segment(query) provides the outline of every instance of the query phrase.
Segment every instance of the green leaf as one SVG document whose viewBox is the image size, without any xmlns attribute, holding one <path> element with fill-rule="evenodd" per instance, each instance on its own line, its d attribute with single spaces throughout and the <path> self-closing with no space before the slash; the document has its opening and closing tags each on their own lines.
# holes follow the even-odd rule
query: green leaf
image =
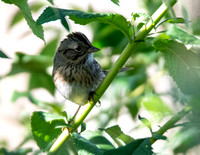
<svg viewBox="0 0 200 155">
<path fill-rule="evenodd" d="M 18 99 L 22 97 L 31 97 L 31 94 L 28 92 L 22 92 L 14 91 L 12 95 L 11 101 L 14 102 Z"/>
<path fill-rule="evenodd" d="M 192 20 L 191 26 L 193 34 L 198 35 L 200 35 L 200 26 L 199 28 L 200 21 L 200 17 L 196 18 L 193 22 Z"/>
<path fill-rule="evenodd" d="M 151 20 L 153 24 L 154 22 L 151 16 L 145 13 L 134 13 L 133 12 L 132 17 L 135 22 L 137 18 L 141 18 L 142 17 L 148 19 L 146 20 Z"/>
<path fill-rule="evenodd" d="M 156 95 L 146 95 L 142 97 L 138 100 L 139 103 L 144 105 L 145 108 L 149 111 L 159 113 L 163 115 L 170 114 L 171 112 L 171 110 L 166 106 L 168 105 L 165 105 L 160 97 Z"/>
<path fill-rule="evenodd" d="M 122 15 L 111 13 L 96 13 L 86 12 L 75 10 L 71 10 L 61 9 L 57 8 L 47 7 L 40 16 L 37 20 L 37 24 L 43 24 L 52 21 L 54 21 L 61 18 L 58 12 L 61 12 L 63 16 L 67 16 L 76 23 L 78 24 L 85 25 L 91 22 L 96 21 L 101 22 L 112 25 L 115 28 L 119 30 L 130 40 L 132 35 L 131 32 L 131 26 L 130 22 L 125 19 Z"/>
<path fill-rule="evenodd" d="M 52 65 L 52 58 L 51 56 L 43 55 L 26 55 L 22 53 L 16 53 L 16 57 L 13 64 L 12 63 L 12 68 L 10 72 L 9 71 L 8 76 L 13 75 L 24 72 L 28 72 L 31 73 L 29 86 L 29 90 L 42 87 L 46 89 L 52 94 L 54 94 L 55 88 L 51 75 L 50 76 L 47 72 L 47 68 Z"/>
<path fill-rule="evenodd" d="M 150 141 L 151 140 L 147 138 L 145 139 L 144 139 L 142 143 L 134 150 L 133 154 L 137 154 L 135 155 L 139 154 L 138 155 L 142 154 L 145 155 L 143 154 L 148 155 L 149 155 L 153 154 L 151 145 Z"/>
<path fill-rule="evenodd" d="M 56 128 L 56 125 L 60 123 L 65 123 L 65 117 L 54 114 L 52 114 L 44 112 L 39 111 L 37 112 L 33 112 L 33 114 L 31 118 L 31 128 L 33 136 L 37 144 L 40 148 L 41 150 L 46 151 L 48 150 L 51 145 L 51 143 L 54 139 L 58 137 L 61 132 L 61 129 Z"/>
<path fill-rule="evenodd" d="M 0 52 L 0 57 L 3 58 L 9 58 L 1 49 Z"/>
<path fill-rule="evenodd" d="M 193 35 L 190 34 L 179 28 L 175 26 L 171 26 L 173 27 L 170 27 L 166 33 L 166 34 L 170 36 L 170 38 L 178 40 L 185 44 L 196 45 L 200 45 L 200 39 L 199 39 Z"/>
<path fill-rule="evenodd" d="M 55 91 L 55 86 L 52 79 L 52 76 L 44 72 L 45 73 L 31 73 L 29 84 L 29 90 L 30 90 L 38 88 L 45 88 L 47 90 L 53 95 Z"/>
<path fill-rule="evenodd" d="M 111 0 L 113 3 L 119 6 L 119 0 Z"/>
<path fill-rule="evenodd" d="M 83 121 L 81 124 L 81 129 L 80 133 L 81 133 L 86 130 L 86 125 Z"/>
<path fill-rule="evenodd" d="M 54 5 L 54 1 L 52 0 L 46 0 L 53 5 Z"/>
<path fill-rule="evenodd" d="M 96 145 L 99 149 L 107 150 L 110 149 L 114 149 L 114 147 L 110 141 L 102 135 L 102 133 L 98 131 L 86 131 L 82 133 L 81 132 L 81 136 L 82 136 L 87 139 L 92 143 Z"/>
<path fill-rule="evenodd" d="M 60 35 L 58 36 L 57 36 L 48 42 L 41 51 L 40 54 L 40 55 L 44 55 L 48 56 L 53 57 L 56 51 L 56 49 L 60 39 Z"/>
<path fill-rule="evenodd" d="M 46 72 L 47 68 L 48 67 L 52 65 L 52 57 L 39 55 L 27 55 L 23 53 L 17 52 L 15 58 L 13 65 L 12 63 L 12 68 L 9 74 L 7 75 L 12 75 L 23 72 L 32 72 L 39 73 Z"/>
<path fill-rule="evenodd" d="M 5 148 L 0 148 L 0 154 L 3 155 L 25 155 L 30 153 L 34 150 L 31 148 L 19 148 L 14 151 L 10 151 Z"/>
<path fill-rule="evenodd" d="M 27 2 L 27 0 L 1 0 L 4 2 L 9 4 L 13 4 L 17 6 L 22 12 L 23 13 L 25 20 L 26 18 L 27 23 L 31 29 L 34 34 L 38 37 L 44 41 L 44 36 L 43 29 L 41 25 L 36 25 L 36 23 L 32 17 L 29 6 Z"/>
<path fill-rule="evenodd" d="M 180 8 L 181 6 L 181 11 L 184 18 L 185 19 L 186 19 L 185 25 L 188 29 L 189 27 L 189 20 L 188 22 L 189 18 L 188 13 L 186 7 L 185 9 L 186 5 L 183 4 L 183 2 L 179 4 L 181 4 Z"/>
<path fill-rule="evenodd" d="M 157 28 L 164 23 L 165 23 L 165 22 L 174 24 L 179 23 L 185 23 L 185 22 L 184 18 L 180 18 L 176 17 L 177 18 L 168 18 L 162 21 L 156 25 L 156 29 Z"/>
<path fill-rule="evenodd" d="M 145 118 L 140 116 L 141 115 L 138 115 L 138 119 L 147 127 L 148 127 L 152 134 L 152 129 L 151 124 L 149 120 Z"/>
<path fill-rule="evenodd" d="M 141 29 L 143 25 L 146 25 L 149 20 L 153 23 L 154 23 L 154 22 L 151 16 L 145 13 L 132 13 L 132 17 L 134 22 L 138 21 L 136 20 L 142 18 L 142 22 L 140 19 L 139 22 L 137 25 L 136 27 L 135 25 L 133 32 L 134 30 L 134 34 L 135 34 Z"/>
<path fill-rule="evenodd" d="M 131 142 L 124 146 L 122 146 L 116 149 L 106 150 L 104 153 L 104 155 L 125 155 L 123 154 L 132 155 L 130 154 L 135 155 L 149 155 L 153 154 L 152 149 L 149 138 L 145 138 L 147 139 L 138 139 Z"/>
<path fill-rule="evenodd" d="M 24 16 L 23 15 L 22 11 L 18 10 L 14 15 L 12 18 L 10 23 L 9 24 L 9 28 L 11 28 L 17 24 L 21 21 L 22 21 Z M 30 8 L 31 12 L 36 12 L 44 6 L 44 4 L 42 3 L 32 3 L 34 4 L 30 4 Z"/>
<path fill-rule="evenodd" d="M 152 136 L 154 139 L 161 140 L 166 140 L 168 138 L 166 136 L 155 134 L 153 132 Z"/>
<path fill-rule="evenodd" d="M 118 125 L 117 125 L 110 127 L 104 130 L 107 134 L 109 134 L 110 137 L 116 142 L 118 146 L 122 146 L 122 144 L 119 140 L 123 141 L 125 144 L 126 144 L 134 140 L 133 138 L 123 133 Z"/>
<path fill-rule="evenodd" d="M 73 141 L 74 145 L 75 148 L 78 154 L 83 154 L 98 155 L 102 155 L 103 153 L 103 151 L 99 149 L 96 145 L 91 142 L 78 134 L 73 132 L 72 134 L 71 132 L 71 137 Z"/>
<path fill-rule="evenodd" d="M 200 94 L 200 57 L 198 56 L 190 50 L 187 50 L 185 46 L 182 44 L 178 42 L 171 40 L 168 39 L 169 37 L 165 35 L 162 35 L 156 39 L 154 43 L 156 49 L 162 52 L 165 58 L 166 62 L 166 66 L 168 69 L 170 74 L 177 85 L 183 93 L 190 95 L 195 95 L 199 96 Z"/>
</svg>

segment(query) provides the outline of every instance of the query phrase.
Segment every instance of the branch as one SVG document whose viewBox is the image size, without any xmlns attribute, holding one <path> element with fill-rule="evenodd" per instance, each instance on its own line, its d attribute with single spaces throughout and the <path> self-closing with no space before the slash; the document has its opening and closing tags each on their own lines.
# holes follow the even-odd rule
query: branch
<svg viewBox="0 0 200 155">
<path fill-rule="evenodd" d="M 181 111 L 176 114 L 167 122 L 156 132 L 153 134 L 158 135 L 163 135 L 166 131 L 174 126 L 178 121 L 184 117 L 190 112 L 192 108 L 191 107 L 187 107 L 185 108 Z M 157 140 L 159 139 L 151 138 L 150 141 L 151 145 L 152 144 Z"/>
<path fill-rule="evenodd" d="M 94 96 L 95 101 L 98 101 L 104 93 L 111 83 L 121 69 L 133 52 L 135 52 L 137 47 L 141 42 L 135 40 L 144 40 L 149 33 L 161 19 L 165 14 L 177 1 L 178 0 L 168 0 L 167 2 L 162 4 L 152 16 L 153 21 L 153 24 L 151 20 L 136 34 L 136 38 L 135 39 L 130 41 L 129 43 L 123 51 L 120 56 L 116 62 L 112 67 L 108 74 L 99 86 L 95 92 L 96 93 Z M 69 137 L 70 137 L 67 129 L 62 132 L 62 133 L 55 142 L 50 149 L 49 153 L 55 153 Z M 85 110 L 78 120 L 75 121 L 73 125 L 73 129 L 77 129 L 84 120 L 95 105 L 94 103 L 90 102 L 88 105 L 87 109 Z M 72 129 L 69 129 L 69 132 L 72 132 Z"/>
</svg>

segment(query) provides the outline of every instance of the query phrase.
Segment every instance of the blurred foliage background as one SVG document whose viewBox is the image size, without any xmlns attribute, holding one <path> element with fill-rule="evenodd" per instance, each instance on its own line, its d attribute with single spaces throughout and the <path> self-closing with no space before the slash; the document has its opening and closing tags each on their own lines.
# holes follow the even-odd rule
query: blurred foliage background
<svg viewBox="0 0 200 155">
<path fill-rule="evenodd" d="M 59 22 L 44 25 L 46 43 L 40 42 L 41 47 L 31 54 L 28 50 L 35 46 L 35 41 L 31 42 L 31 46 L 27 47 L 27 51 L 16 50 L 11 54 L 0 46 L 0 49 L 10 58 L 6 60 L 0 59 L 1 70 L 5 69 L 3 61 L 9 62 L 12 66 L 2 73 L 1 77 L 0 96 L 1 98 L 0 103 L 1 111 L 5 111 L 10 115 L 0 115 L 1 127 L 0 147 L 9 151 L 25 151 L 29 152 L 33 147 L 36 155 L 38 150 L 31 134 L 30 123 L 30 116 L 34 110 L 42 110 L 54 113 L 60 113 L 65 110 L 72 116 L 77 106 L 65 100 L 62 96 L 57 93 L 51 77 L 52 65 L 52 60 L 59 43 L 67 34 L 66 31 Z M 155 131 L 174 114 L 187 104 L 185 101 L 186 96 L 181 93 L 169 75 L 165 65 L 165 61 L 161 53 L 156 52 L 152 44 L 152 37 L 150 36 L 139 46 L 137 52 L 132 55 L 126 64 L 126 66 L 134 67 L 134 69 L 125 73 L 120 73 L 106 92 L 101 100 L 101 107 L 95 108 L 86 120 L 87 130 L 95 130 L 117 124 L 121 127 L 123 131 L 134 138 L 140 138 L 149 136 L 150 132 L 138 119 L 138 114 L 146 118 L 151 122 L 153 131 Z M 102 50 L 94 55 L 95 59 L 100 63 L 103 69 L 109 69 L 113 64 L 128 42 L 127 38 L 119 31 L 108 25 L 96 22 L 84 27 L 80 25 L 77 29 L 72 21 L 68 20 L 71 31 L 86 31 L 92 41 L 93 45 Z M 158 144 L 153 144 L 154 152 L 164 152 L 168 154 L 189 152 L 198 153 L 200 140 L 199 139 L 199 100 L 191 98 L 191 102 L 196 108 L 196 112 L 186 118 L 189 123 L 182 128 L 177 128 L 167 132 L 167 136 L 170 141 L 162 141 Z M 200 35 L 200 15 L 198 10 L 200 5 L 198 0 L 194 2 L 181 0 L 166 16 L 166 18 L 171 17 L 175 14 L 184 18 L 187 22 L 178 26 L 184 29 L 191 34 L 198 36 Z M 130 5 L 135 5 L 141 9 L 131 10 L 131 12 L 137 12 L 141 11 L 151 15 L 161 4 L 162 0 L 142 0 L 136 3 L 129 0 Z M 9 33 L 13 33 L 15 29 L 18 30 L 25 25 L 23 15 L 19 10 L 15 9 L 14 13 L 9 15 L 9 23 L 2 23 L 7 25 L 7 29 Z M 50 3 L 41 1 L 31 1 L 29 4 L 31 12 L 36 19 L 44 8 L 51 4 Z M 16 128 L 20 126 L 21 129 L 20 138 L 14 137 L 19 133 L 11 134 L 13 137 L 2 136 L 10 133 L 15 132 L 15 128 L 7 129 L 11 127 L 5 125 L 5 117 L 12 115 L 12 111 L 17 118 L 11 117 L 12 121 L 18 121 Z M 87 3 L 86 7 L 82 8 L 78 1 L 70 5 L 66 3 L 65 8 L 73 8 L 88 11 L 101 11 L 106 12 L 113 10 L 107 7 L 103 10 L 99 9 L 95 9 L 95 4 Z M 19 45 L 25 46 L 26 42 L 24 40 L 31 35 L 35 37 L 28 28 L 21 32 L 19 40 L 24 42 Z M 18 87 L 23 87 L 13 91 L 11 96 L 3 95 L 5 90 L 12 87 L 13 83 L 9 83 L 12 78 Z M 171 24 L 165 23 L 158 29 L 160 31 L 167 29 Z M 106 1 L 116 10 L 120 8 L 109 1 Z M 18 105 L 17 114 L 14 113 L 15 109 L 10 110 L 9 108 Z M 9 6 L 1 2 L 1 7 L 7 7 Z M 55 5 L 61 6 L 56 0 Z M 193 47 L 198 51 L 199 47 Z M 29 44 L 32 39 L 28 38 Z M 11 145 L 13 140 L 15 145 Z M 21 148 L 26 148 L 26 150 L 21 150 Z M 120 3 L 126 3 L 121 0 Z"/>
</svg>

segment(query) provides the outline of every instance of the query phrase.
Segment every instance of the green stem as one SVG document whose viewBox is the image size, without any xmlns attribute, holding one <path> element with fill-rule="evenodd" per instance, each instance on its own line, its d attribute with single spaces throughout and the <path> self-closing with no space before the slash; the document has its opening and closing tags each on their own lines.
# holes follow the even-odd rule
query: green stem
<svg viewBox="0 0 200 155">
<path fill-rule="evenodd" d="M 138 41 L 138 42 L 135 40 L 144 40 L 145 38 L 149 33 L 161 19 L 164 15 L 177 1 L 178 0 L 168 0 L 167 3 L 163 3 L 153 15 L 152 14 L 153 23 L 150 21 L 147 25 L 143 27 L 141 31 L 137 34 L 135 39 L 130 41 L 129 43 L 123 51 L 122 53 L 116 62 L 112 67 L 108 74 L 99 86 L 95 92 L 96 93 L 94 96 L 95 101 L 98 101 L 104 93 L 111 83 L 123 66 L 133 52 L 135 52 L 137 47 L 141 42 Z M 68 131 L 66 129 L 58 138 L 55 143 L 51 147 L 49 152 L 51 153 L 55 153 L 69 137 Z M 95 105 L 94 103 L 90 103 L 87 108 L 80 117 L 77 121 L 75 121 L 73 125 L 74 129 L 77 129 L 87 116 L 94 106 Z M 70 132 L 72 131 L 71 129 Z"/>
<path fill-rule="evenodd" d="M 181 111 L 176 114 L 167 122 L 154 134 L 156 135 L 162 135 L 169 129 L 173 127 L 176 123 L 190 112 L 192 108 L 191 107 L 187 107 L 185 108 Z M 151 144 L 152 144 L 158 139 L 153 138 L 150 139 Z"/>
</svg>

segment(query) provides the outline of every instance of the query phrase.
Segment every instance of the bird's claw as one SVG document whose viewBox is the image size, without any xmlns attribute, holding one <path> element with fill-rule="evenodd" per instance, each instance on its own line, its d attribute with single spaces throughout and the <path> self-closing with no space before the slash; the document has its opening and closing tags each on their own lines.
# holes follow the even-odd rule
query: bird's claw
<svg viewBox="0 0 200 155">
<path fill-rule="evenodd" d="M 99 104 L 95 106 L 99 107 L 101 104 L 100 100 L 96 102 L 94 99 L 94 95 L 96 94 L 95 91 L 91 91 L 89 94 L 88 101 L 92 100 L 94 104 L 98 103 Z"/>
</svg>

